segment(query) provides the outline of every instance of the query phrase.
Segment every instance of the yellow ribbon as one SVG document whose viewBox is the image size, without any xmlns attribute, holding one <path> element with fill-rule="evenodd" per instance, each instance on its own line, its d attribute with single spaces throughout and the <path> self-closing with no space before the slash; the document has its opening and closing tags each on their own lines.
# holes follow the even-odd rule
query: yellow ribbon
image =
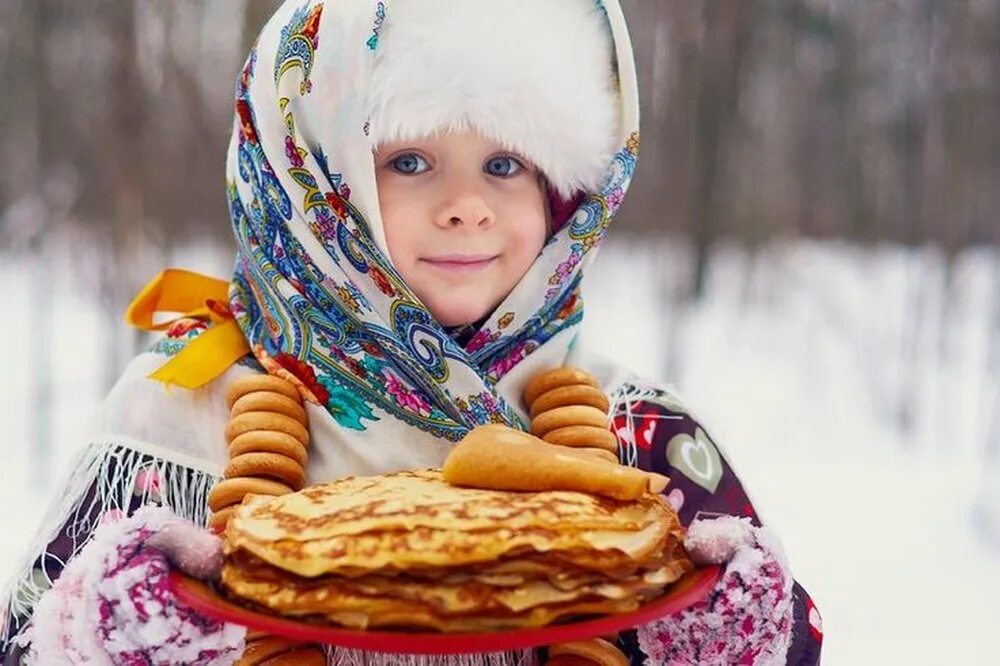
<svg viewBox="0 0 1000 666">
<path fill-rule="evenodd" d="M 211 321 L 210 327 L 191 341 L 173 358 L 148 377 L 155 380 L 192 389 L 203 386 L 219 376 L 240 359 L 250 352 L 248 342 L 227 307 L 229 282 L 181 269 L 165 269 L 142 289 L 127 309 L 125 319 L 129 325 L 144 331 L 163 331 L 182 318 L 194 318 Z M 175 314 L 174 318 L 158 323 L 153 322 L 157 314 L 163 315 L 168 313 Z"/>
</svg>

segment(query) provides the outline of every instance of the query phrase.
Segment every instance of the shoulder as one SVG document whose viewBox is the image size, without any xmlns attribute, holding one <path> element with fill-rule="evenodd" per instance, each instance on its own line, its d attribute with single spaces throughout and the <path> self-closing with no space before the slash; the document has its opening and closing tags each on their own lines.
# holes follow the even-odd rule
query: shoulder
<svg viewBox="0 0 1000 666">
<path fill-rule="evenodd" d="M 208 322 L 198 318 L 180 318 L 172 323 L 154 343 L 149 350 L 150 353 L 170 357 L 175 356 L 191 342 L 208 329 Z"/>
<path fill-rule="evenodd" d="M 691 409 L 671 384 L 646 378 L 630 368 L 597 353 L 588 352 L 580 355 L 578 364 L 597 378 L 603 391 L 608 394 L 612 407 L 612 414 L 641 406 L 644 411 L 655 411 L 666 414 L 684 415 L 697 420 Z"/>
<path fill-rule="evenodd" d="M 197 389 L 170 386 L 149 377 L 206 329 L 198 320 L 180 320 L 193 322 L 190 326 L 173 326 L 146 351 L 135 357 L 126 367 L 105 399 L 98 416 L 94 434 L 99 440 L 124 442 L 154 452 L 161 457 L 187 463 L 211 471 L 223 467 L 228 456 L 223 435 L 229 416 L 225 398 L 227 387 L 237 377 L 261 372 L 252 361 L 238 363 L 210 383 Z"/>
<path fill-rule="evenodd" d="M 757 520 L 757 514 L 725 451 L 699 416 L 670 384 L 650 380 L 612 363 L 588 357 L 580 361 L 584 368 L 599 370 L 602 385 L 610 397 L 612 428 L 619 442 L 619 456 L 623 464 L 667 475 L 671 480 L 667 496 L 686 526 L 698 513 L 739 515 Z"/>
</svg>

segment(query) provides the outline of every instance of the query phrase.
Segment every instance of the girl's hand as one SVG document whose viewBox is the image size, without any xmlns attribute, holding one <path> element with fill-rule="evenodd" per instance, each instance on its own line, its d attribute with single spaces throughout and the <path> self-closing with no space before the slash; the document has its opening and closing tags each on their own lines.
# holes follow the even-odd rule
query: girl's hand
<svg viewBox="0 0 1000 666">
<path fill-rule="evenodd" d="M 783 664 L 792 636 L 793 580 L 780 545 L 766 528 L 753 526 L 749 519 L 730 516 L 696 520 L 689 526 L 685 544 L 691 558 L 698 564 L 725 564 L 725 570 L 715 590 L 702 602 L 682 612 L 638 629 L 637 634 L 639 646 L 652 663 L 668 665 L 705 664 Z"/>
<path fill-rule="evenodd" d="M 243 652 L 246 628 L 205 618 L 175 598 L 167 581 L 173 563 L 196 577 L 211 577 L 221 565 L 221 541 L 215 536 L 180 519 L 164 507 L 142 507 L 133 516 L 106 521 L 96 529 L 90 542 L 69 562 L 56 582 L 40 599 L 25 640 L 31 645 L 32 664 L 87 663 L 99 664 L 138 663 L 232 664 Z"/>
<path fill-rule="evenodd" d="M 189 522 L 180 520 L 167 523 L 145 541 L 144 547 L 159 550 L 174 567 L 195 578 L 206 581 L 218 579 L 221 574 L 223 559 L 222 539 L 210 531 L 200 528 Z"/>
</svg>

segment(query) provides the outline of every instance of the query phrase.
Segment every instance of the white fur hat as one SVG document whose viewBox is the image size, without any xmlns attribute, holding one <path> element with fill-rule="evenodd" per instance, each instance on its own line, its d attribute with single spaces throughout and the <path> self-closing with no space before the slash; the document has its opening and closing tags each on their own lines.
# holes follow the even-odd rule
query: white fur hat
<svg viewBox="0 0 1000 666">
<path fill-rule="evenodd" d="M 370 136 L 374 147 L 384 142 L 416 139 L 442 132 L 473 129 L 534 161 L 551 185 L 564 199 L 578 191 L 595 191 L 600 187 L 613 154 L 622 144 L 619 96 L 614 71 L 612 40 L 606 17 L 594 0 L 396 0 L 389 4 L 378 48 L 369 97 Z"/>
</svg>

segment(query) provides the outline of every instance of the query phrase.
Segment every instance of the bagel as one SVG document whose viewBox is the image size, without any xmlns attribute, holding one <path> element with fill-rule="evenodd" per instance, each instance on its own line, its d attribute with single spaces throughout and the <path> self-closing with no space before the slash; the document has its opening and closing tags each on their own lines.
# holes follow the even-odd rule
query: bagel
<svg viewBox="0 0 1000 666">
<path fill-rule="evenodd" d="M 526 385 L 523 392 L 524 403 L 529 406 L 541 395 L 551 390 L 562 386 L 582 384 L 598 387 L 598 383 L 594 376 L 577 368 L 565 366 L 542 372 L 534 376 Z"/>
<path fill-rule="evenodd" d="M 280 393 L 269 391 L 255 391 L 241 396 L 231 407 L 231 415 L 234 417 L 247 412 L 271 412 L 280 414 L 290 417 L 304 425 L 308 425 L 308 418 L 305 410 L 300 402 Z"/>
<path fill-rule="evenodd" d="M 248 477 L 225 479 L 216 484 L 209 494 L 208 499 L 209 508 L 214 512 L 231 505 L 241 503 L 246 495 L 251 494 L 274 496 L 282 495 L 294 492 L 292 488 L 281 482 L 269 479 Z"/>
<path fill-rule="evenodd" d="M 285 456 L 292 459 L 304 468 L 306 465 L 308 456 L 306 447 L 296 438 L 286 433 L 275 431 L 251 431 L 242 434 L 233 439 L 229 446 L 230 457 L 234 458 L 245 453 L 258 452 L 272 453 Z"/>
<path fill-rule="evenodd" d="M 572 426 L 590 426 L 607 430 L 609 423 L 606 412 L 587 405 L 571 405 L 553 409 L 540 414 L 531 420 L 531 430 L 534 435 L 542 437 L 549 432 L 557 429 Z"/>
<path fill-rule="evenodd" d="M 302 398 L 297 388 L 290 382 L 274 375 L 256 374 L 235 379 L 229 385 L 226 398 L 227 402 L 227 408 L 231 410 L 236 401 L 242 396 L 252 392 L 267 391 L 278 393 L 301 403 Z"/>
<path fill-rule="evenodd" d="M 553 659 L 568 657 L 577 658 L 576 662 L 566 661 L 560 662 L 568 664 L 573 663 L 579 664 L 591 663 L 597 666 L 629 666 L 629 661 L 625 654 L 614 645 L 603 639 L 598 638 L 584 641 L 577 641 L 558 644 L 549 647 L 548 652 L 551 664 Z"/>
<path fill-rule="evenodd" d="M 257 431 L 276 431 L 286 433 L 294 437 L 306 447 L 309 443 L 309 434 L 306 426 L 292 418 L 280 414 L 265 412 L 246 412 L 231 418 L 225 432 L 226 441 L 228 445 L 238 436 L 248 432 Z"/>
<path fill-rule="evenodd" d="M 607 413 L 610 408 L 610 402 L 605 393 L 595 386 L 584 384 L 575 384 L 571 385 L 560 386 L 542 394 L 530 404 L 530 414 L 532 418 L 544 412 L 560 407 L 572 405 L 588 405 Z"/>
<path fill-rule="evenodd" d="M 582 425 L 573 425 L 555 429 L 545 433 L 542 439 L 547 442 L 558 445 L 581 448 L 600 448 L 617 454 L 618 446 L 617 436 L 606 428 Z"/>
<path fill-rule="evenodd" d="M 296 461 L 286 456 L 273 453 L 261 452 L 251 452 L 236 456 L 231 459 L 224 472 L 225 479 L 233 479 L 243 477 L 262 477 L 279 481 L 287 485 L 294 490 L 299 490 L 305 485 L 305 471 Z"/>
</svg>

